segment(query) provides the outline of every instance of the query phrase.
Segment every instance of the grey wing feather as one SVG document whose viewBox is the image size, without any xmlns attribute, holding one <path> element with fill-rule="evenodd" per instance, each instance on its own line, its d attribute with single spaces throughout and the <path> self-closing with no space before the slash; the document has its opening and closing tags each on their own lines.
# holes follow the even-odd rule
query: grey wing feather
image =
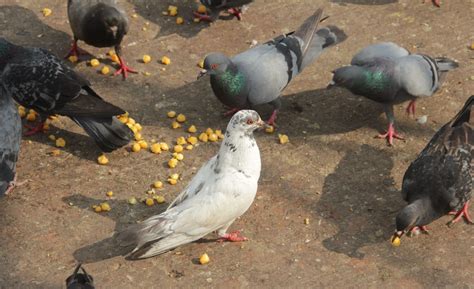
<svg viewBox="0 0 474 289">
<path fill-rule="evenodd" d="M 383 58 L 396 59 L 410 54 L 409 51 L 401 47 L 394 43 L 390 42 L 382 42 L 384 43 L 379 43 L 368 46 L 359 51 L 353 58 L 350 65 L 364 65 L 372 62 L 374 58 Z"/>
</svg>

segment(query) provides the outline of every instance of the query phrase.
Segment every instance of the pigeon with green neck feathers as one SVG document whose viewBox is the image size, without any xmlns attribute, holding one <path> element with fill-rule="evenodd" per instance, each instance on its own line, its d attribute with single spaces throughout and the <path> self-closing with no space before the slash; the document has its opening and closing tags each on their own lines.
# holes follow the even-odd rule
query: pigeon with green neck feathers
<svg viewBox="0 0 474 289">
<path fill-rule="evenodd" d="M 447 58 L 434 58 L 421 54 L 411 54 L 405 49 L 391 42 L 386 42 L 368 46 L 355 55 L 350 66 L 345 66 L 333 71 L 333 78 L 329 87 L 335 86 L 344 87 L 353 93 L 383 104 L 389 124 L 386 134 L 379 135 L 378 137 L 387 139 L 389 145 L 393 145 L 393 138 L 403 139 L 394 129 L 395 118 L 393 110 L 393 105 L 410 100 L 407 110 L 407 114 L 415 114 L 415 102 L 417 98 L 432 96 L 440 87 L 445 73 L 459 66 L 456 62 Z"/>
<path fill-rule="evenodd" d="M 273 106 L 273 112 L 267 123 L 274 124 L 277 113 L 281 105 L 279 96 L 292 79 L 302 72 L 305 67 L 311 63 L 326 49 L 346 39 L 344 32 L 335 26 L 331 26 L 318 29 L 322 14 L 322 9 L 319 9 L 311 16 L 295 31 L 278 37 L 263 44 L 254 47 L 230 58 L 221 53 L 212 53 L 206 56 L 204 63 L 204 67 L 199 76 L 210 75 L 211 86 L 216 97 L 225 105 L 232 109 L 228 112 L 232 113 L 241 109 L 253 108 L 258 105 L 269 104 Z"/>
</svg>

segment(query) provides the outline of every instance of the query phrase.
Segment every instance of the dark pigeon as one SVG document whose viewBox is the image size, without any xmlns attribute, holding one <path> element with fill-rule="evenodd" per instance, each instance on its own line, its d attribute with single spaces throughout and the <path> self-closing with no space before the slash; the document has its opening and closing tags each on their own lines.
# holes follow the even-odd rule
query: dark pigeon
<svg viewBox="0 0 474 289">
<path fill-rule="evenodd" d="M 105 152 L 109 152 L 124 146 L 133 138 L 133 133 L 127 126 L 119 121 L 115 116 L 125 113 L 125 111 L 105 101 L 90 87 L 90 83 L 67 66 L 63 65 L 59 59 L 46 50 L 38 48 L 27 48 L 15 45 L 0 37 L 0 81 L 5 89 L 18 103 L 39 113 L 44 120 L 46 116 L 56 114 L 68 116 L 85 130 L 96 142 L 99 147 Z M 38 131 L 44 124 L 40 124 L 33 132 Z"/>
<path fill-rule="evenodd" d="M 8 94 L 4 92 L 3 88 L 0 85 L 0 197 L 11 192 L 15 185 L 16 177 L 16 165 L 20 148 L 21 134 L 21 120 L 18 114 L 18 111 L 13 100 Z"/>
<path fill-rule="evenodd" d="M 82 40 L 89 45 L 100 48 L 105 47 L 114 47 L 120 62 L 120 68 L 114 75 L 122 73 L 125 79 L 128 72 L 136 73 L 135 71 L 129 68 L 123 59 L 121 51 L 121 43 L 125 34 L 127 34 L 129 29 L 128 20 L 126 14 L 118 5 L 116 0 L 68 0 L 68 16 L 70 25 L 73 32 L 74 40 L 72 48 L 68 55 L 73 55 L 78 56 L 79 54 L 77 43 L 78 40 Z"/>
<path fill-rule="evenodd" d="M 346 36 L 343 31 L 333 26 L 317 29 L 322 15 L 322 9 L 319 9 L 311 16 L 294 32 L 280 36 L 261 45 L 256 46 L 231 58 L 219 53 L 211 53 L 204 59 L 204 69 L 199 76 L 210 75 L 210 81 L 214 93 L 220 101 L 234 112 L 240 109 L 253 108 L 258 105 L 270 103 L 274 110 L 268 122 L 273 125 L 280 106 L 280 96 L 282 92 L 292 79 L 302 72 L 305 67 L 311 63 L 327 48 L 345 40 Z"/>
<path fill-rule="evenodd" d="M 200 2 L 210 10 L 210 15 L 202 14 L 194 11 L 194 15 L 201 20 L 211 22 L 218 18 L 221 11 L 227 10 L 228 13 L 235 16 L 238 20 L 242 20 L 242 15 L 244 11 L 243 7 L 253 2 L 255 0 L 200 0 Z"/>
<path fill-rule="evenodd" d="M 393 138 L 404 139 L 395 132 L 394 126 L 395 118 L 393 111 L 393 105 L 411 100 L 406 112 L 415 115 L 415 102 L 417 98 L 432 96 L 440 87 L 445 73 L 459 66 L 456 62 L 447 58 L 434 58 L 421 54 L 411 54 L 405 49 L 391 42 L 385 42 L 368 46 L 355 55 L 350 66 L 345 66 L 334 71 L 333 79 L 329 87 L 338 86 L 346 88 L 356 95 L 360 95 L 383 104 L 389 123 L 387 133 L 379 136 L 381 138 L 387 138 L 389 144 L 393 145 Z"/>
<path fill-rule="evenodd" d="M 82 266 L 82 264 L 78 264 L 74 271 L 72 275 L 69 276 L 66 280 L 66 288 L 69 289 L 95 289 L 92 276 L 88 274 Z M 78 273 L 81 269 L 82 273 Z"/>
<path fill-rule="evenodd" d="M 396 218 L 396 231 L 392 240 L 399 240 L 404 233 L 411 231 L 427 231 L 426 225 L 443 216 L 450 213 L 456 215 L 448 224 L 457 223 L 463 216 L 468 223 L 473 223 L 468 213 L 468 205 L 472 196 L 473 184 L 474 122 L 474 112 L 472 108 L 474 101 L 474 96 L 471 96 L 458 114 L 435 134 L 426 147 L 409 167 L 404 176 L 402 187 L 402 197 L 409 204 L 401 210 Z"/>
</svg>

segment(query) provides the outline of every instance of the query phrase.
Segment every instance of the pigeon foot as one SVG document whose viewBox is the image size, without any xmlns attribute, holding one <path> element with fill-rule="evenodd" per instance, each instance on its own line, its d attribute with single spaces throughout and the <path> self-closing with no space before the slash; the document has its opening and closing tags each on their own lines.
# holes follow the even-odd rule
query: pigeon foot
<svg viewBox="0 0 474 289">
<path fill-rule="evenodd" d="M 428 228 L 426 227 L 428 226 L 416 226 L 409 230 L 409 233 L 408 231 L 407 236 L 412 237 L 419 235 L 421 233 L 423 233 L 429 235 L 430 233 Z"/>
<path fill-rule="evenodd" d="M 231 8 L 227 10 L 230 14 L 235 16 L 239 21 L 242 20 L 242 10 L 238 8 Z"/>
<path fill-rule="evenodd" d="M 25 134 L 25 136 L 30 136 L 35 135 L 35 134 L 44 132 L 44 126 L 45 122 L 43 121 L 41 121 L 38 125 L 34 126 L 25 125 L 25 126 L 28 130 Z"/>
<path fill-rule="evenodd" d="M 434 5 L 437 7 L 440 7 L 441 3 L 441 0 L 433 0 L 431 1 L 433 4 Z M 423 3 L 426 3 L 426 0 L 423 0 Z"/>
<path fill-rule="evenodd" d="M 27 180 L 20 182 L 17 181 L 17 175 L 15 174 L 14 178 L 9 184 L 5 192 L 5 195 L 7 195 L 11 194 L 13 190 L 17 187 L 21 186 L 27 182 Z"/>
<path fill-rule="evenodd" d="M 271 115 L 267 122 L 267 124 L 272 126 L 276 126 L 276 123 L 275 123 L 277 116 L 277 112 L 279 111 L 275 110 L 274 110 Z"/>
<path fill-rule="evenodd" d="M 64 58 L 66 59 L 71 56 L 73 56 L 80 57 L 78 56 L 82 55 L 86 54 L 86 52 L 80 49 L 77 44 L 77 41 L 74 41 L 70 50 L 66 55 Z"/>
<path fill-rule="evenodd" d="M 114 77 L 115 76 L 119 74 L 121 74 L 123 75 L 123 79 L 126 79 L 128 76 L 128 72 L 133 73 L 137 73 L 137 72 L 129 67 L 125 64 L 125 60 L 124 62 L 120 56 L 119 58 L 120 64 L 120 68 L 114 73 Z"/>
<path fill-rule="evenodd" d="M 226 241 L 235 242 L 239 242 L 246 241 L 249 239 L 241 235 L 240 231 L 233 231 L 235 232 L 223 234 L 219 239 L 218 241 L 221 242 Z"/>
<path fill-rule="evenodd" d="M 405 140 L 404 139 L 404 138 L 398 134 L 396 132 L 394 127 L 392 123 L 390 123 L 387 132 L 384 134 L 378 135 L 377 138 L 386 138 L 390 146 L 393 146 L 393 139 Z"/>
<path fill-rule="evenodd" d="M 448 213 L 451 215 L 455 215 L 454 219 L 449 222 L 448 221 L 448 226 L 451 226 L 463 218 L 469 224 L 474 224 L 474 223 L 470 216 L 468 211 L 469 205 L 469 201 L 464 204 L 464 206 L 457 212 L 452 212 Z"/>
<path fill-rule="evenodd" d="M 213 22 L 212 18 L 208 15 L 204 14 L 201 14 L 195 11 L 194 10 L 193 15 L 201 21 L 209 22 Z"/>
<path fill-rule="evenodd" d="M 416 104 L 416 100 L 411 100 L 409 104 L 406 109 L 406 114 L 407 112 L 408 116 L 409 116 L 413 115 L 411 116 L 415 117 Z"/>
</svg>

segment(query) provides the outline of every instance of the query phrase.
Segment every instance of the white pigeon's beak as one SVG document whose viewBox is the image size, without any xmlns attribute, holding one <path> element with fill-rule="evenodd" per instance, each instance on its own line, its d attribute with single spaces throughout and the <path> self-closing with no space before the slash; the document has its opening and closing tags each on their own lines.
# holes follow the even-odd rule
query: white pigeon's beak
<svg viewBox="0 0 474 289">
<path fill-rule="evenodd" d="M 204 69 L 202 69 L 199 73 L 199 74 L 197 78 L 198 80 L 202 77 L 208 74 L 208 70 Z"/>
<path fill-rule="evenodd" d="M 258 119 L 260 120 L 256 122 L 256 124 L 259 128 L 263 128 L 267 126 L 266 122 L 261 119 Z"/>
</svg>

